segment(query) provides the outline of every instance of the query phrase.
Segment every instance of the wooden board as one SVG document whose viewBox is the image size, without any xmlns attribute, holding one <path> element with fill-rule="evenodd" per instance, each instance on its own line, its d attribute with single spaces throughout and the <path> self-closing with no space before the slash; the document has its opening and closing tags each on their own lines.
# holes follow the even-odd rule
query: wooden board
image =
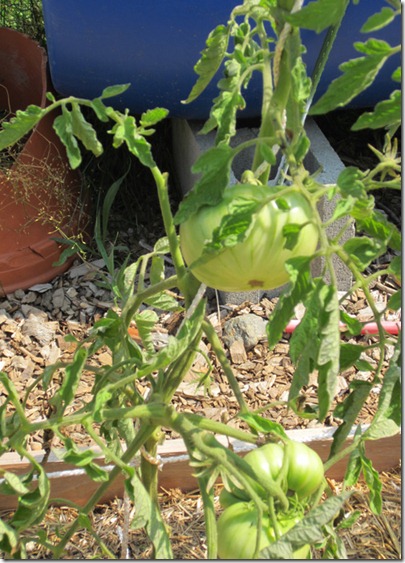
<svg viewBox="0 0 405 563">
<path fill-rule="evenodd" d="M 44 466 L 51 481 L 51 498 L 64 498 L 83 506 L 99 485 L 94 482 L 80 469 L 61 461 L 53 452 Z M 181 439 L 167 441 L 158 450 L 163 462 L 163 468 L 160 474 L 160 486 L 165 489 L 178 488 L 186 492 L 197 488 L 197 483 L 188 462 L 187 452 Z M 401 433 L 394 436 L 366 443 L 366 453 L 378 471 L 386 471 L 398 466 L 401 458 Z M 316 428 L 287 431 L 288 436 L 292 439 L 306 443 L 316 451 L 324 461 L 328 458 L 333 435 L 336 428 Z M 3 455 L 0 459 L 0 468 L 20 474 L 26 473 L 30 467 L 26 460 L 22 460 L 14 453 Z M 112 484 L 100 502 L 104 502 L 123 495 L 123 477 L 119 476 Z M 328 471 L 327 476 L 339 480 L 343 478 L 345 471 L 347 459 L 342 459 Z M 0 495 L 0 509 L 11 509 L 16 506 L 15 497 L 6 495 Z M 230 439 L 233 448 L 238 454 L 243 455 L 253 447 L 248 444 Z M 40 462 L 44 455 L 43 451 L 35 452 L 35 457 Z M 224 437 L 218 439 L 225 444 L 229 443 Z M 102 457 L 97 461 L 105 467 Z M 353 440 L 350 436 L 345 444 L 347 445 Z"/>
</svg>

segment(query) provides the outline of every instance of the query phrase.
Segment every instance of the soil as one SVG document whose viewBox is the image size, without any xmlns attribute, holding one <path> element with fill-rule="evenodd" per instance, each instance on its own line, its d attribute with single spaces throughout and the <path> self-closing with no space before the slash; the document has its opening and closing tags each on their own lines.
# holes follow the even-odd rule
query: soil
<svg viewBox="0 0 405 563">
<path fill-rule="evenodd" d="M 69 333 L 82 340 L 97 319 L 101 319 L 114 304 L 112 293 L 100 284 L 100 274 L 106 270 L 104 264 L 97 253 L 87 256 L 85 261 L 78 259 L 69 271 L 51 282 L 15 292 L 0 300 L 0 369 L 7 373 L 22 396 L 27 392 L 26 408 L 31 420 L 46 416 L 48 411 L 47 397 L 58 382 L 58 374 L 47 392 L 36 382 L 45 367 L 57 361 L 70 361 L 75 345 L 64 339 Z M 286 429 L 328 425 L 335 426 L 340 422 L 330 415 L 323 425 L 313 420 L 299 418 L 284 406 L 294 369 L 288 354 L 290 336 L 285 336 L 272 352 L 262 338 L 249 350 L 242 344 L 226 349 L 248 405 L 272 420 L 281 422 Z M 110 238 L 118 249 L 118 259 L 129 251 L 134 259 L 150 248 L 163 232 L 150 179 L 131 161 L 133 168 L 114 206 L 110 223 Z M 378 517 L 372 514 L 367 505 L 364 485 L 360 484 L 349 510 L 360 510 L 361 517 L 354 530 L 343 534 L 350 558 L 382 558 L 395 559 L 400 557 L 399 548 L 401 497 L 400 470 L 393 468 L 393 472 L 383 476 L 384 492 L 384 515 Z M 244 424 L 236 418 L 237 404 L 225 377 L 207 345 L 203 342 L 204 351 L 212 363 L 212 373 L 201 356 L 172 401 L 177 407 L 240 427 Z M 205 558 L 204 530 L 201 503 L 198 492 L 186 495 L 178 491 L 167 491 L 162 497 L 163 511 L 172 530 L 176 558 L 196 559 Z M 140 532 L 131 532 L 127 548 L 122 553 L 123 507 L 123 501 L 118 499 L 108 505 L 97 507 L 91 518 L 112 551 L 120 558 L 145 558 L 151 555 Z M 208 316 L 222 338 L 224 324 L 231 318 L 252 313 L 266 319 L 278 299 L 264 296 L 258 304 L 247 302 L 239 306 L 218 304 L 215 294 L 210 294 Z M 105 179 L 127 168 L 116 153 L 114 161 L 87 162 L 87 175 L 101 192 L 106 190 Z M 66 558 L 103 557 L 93 539 L 84 531 L 79 533 L 69 545 Z M 168 334 L 175 332 L 182 317 L 177 313 L 161 314 L 154 341 L 157 348 L 164 345 Z M 390 277 L 377 279 L 371 291 L 379 306 L 383 307 L 392 293 L 398 289 L 398 281 Z M 372 318 L 363 294 L 359 289 L 344 304 L 345 310 L 364 322 Z M 340 375 L 336 401 L 340 402 L 347 396 L 350 383 L 355 379 L 370 380 L 371 373 L 350 368 Z M 356 422 L 368 423 L 373 418 L 381 386 L 375 385 Z M 58 522 L 65 522 L 75 515 L 71 508 L 50 509 L 46 525 L 50 534 L 54 533 Z M 93 374 L 86 371 L 80 382 L 74 409 L 91 398 Z M 38 433 L 29 438 L 28 446 L 33 450 L 61 446 L 56 437 L 48 444 L 48 436 Z M 304 391 L 307 404 L 315 404 L 317 399 L 317 379 L 312 377 Z M 81 446 L 91 443 L 80 426 L 69 428 L 69 435 Z M 101 349 L 92 360 L 95 366 L 112 363 L 108 349 Z M 164 166 L 170 171 L 170 153 L 162 140 L 159 154 Z M 30 559 L 49 558 L 48 554 L 32 544 Z M 206 386 L 198 386 L 197 381 L 201 372 L 207 373 L 211 383 Z M 366 354 L 364 358 L 374 366 L 379 358 L 375 350 Z M 371 343 L 374 336 L 360 336 L 347 342 Z M 131 197 L 131 181 L 142 188 Z M 393 350 L 393 345 L 387 345 L 385 367 Z M 399 321 L 399 314 L 391 314 L 386 320 Z M 393 208 L 393 199 L 383 202 L 386 208 Z M 401 226 L 394 200 L 393 214 Z M 175 206 L 179 197 L 174 189 L 172 195 Z M 167 429 L 167 439 L 178 436 Z M 144 393 L 147 389 L 139 382 L 139 392 Z M 132 336 L 139 338 L 134 327 Z M 164 129 L 162 139 L 168 138 Z M 296 310 L 298 320 L 302 311 Z M 333 483 L 337 490 L 342 485 Z"/>
</svg>

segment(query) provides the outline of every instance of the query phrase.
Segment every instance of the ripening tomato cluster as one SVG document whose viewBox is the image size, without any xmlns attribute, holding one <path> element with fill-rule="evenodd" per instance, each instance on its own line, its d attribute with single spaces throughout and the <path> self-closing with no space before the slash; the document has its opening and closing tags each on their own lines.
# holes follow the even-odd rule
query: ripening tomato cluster
<svg viewBox="0 0 405 563">
<path fill-rule="evenodd" d="M 286 444 L 270 443 L 249 452 L 244 458 L 257 476 L 257 480 L 247 477 L 254 491 L 266 502 L 269 494 L 261 484 L 269 480 L 276 481 L 282 470 L 285 475 L 281 485 L 287 495 L 294 496 L 296 502 L 294 506 L 300 506 L 313 494 L 320 488 L 324 481 L 324 470 L 322 461 L 317 453 L 303 443 L 290 441 Z M 218 554 L 221 559 L 252 559 L 255 551 L 257 532 L 258 512 L 248 493 L 234 485 L 230 485 L 230 490 L 223 489 L 220 496 L 220 503 L 224 510 L 218 520 Z M 286 513 L 277 513 L 276 517 L 279 534 L 283 535 L 297 523 L 302 518 L 302 510 L 295 512 L 293 508 Z M 269 514 L 263 514 L 259 550 L 265 548 L 276 540 L 276 535 Z M 294 552 L 294 559 L 305 559 L 309 557 L 310 551 L 309 545 L 305 545 Z"/>
</svg>

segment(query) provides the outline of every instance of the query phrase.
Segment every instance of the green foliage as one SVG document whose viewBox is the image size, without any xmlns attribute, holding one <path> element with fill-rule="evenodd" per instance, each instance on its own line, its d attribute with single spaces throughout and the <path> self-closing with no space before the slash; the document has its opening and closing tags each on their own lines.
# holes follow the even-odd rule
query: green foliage
<svg viewBox="0 0 405 563">
<path fill-rule="evenodd" d="M 116 477 L 123 472 L 127 494 L 135 508 L 130 528 L 147 530 L 155 559 L 173 558 L 170 536 L 159 508 L 157 448 L 164 428 L 170 428 L 182 436 L 200 486 L 207 529 L 208 555 L 217 556 L 213 488 L 217 476 L 247 492 L 260 521 L 270 522 L 275 530 L 278 516 L 298 518 L 299 522 L 261 552 L 262 557 L 287 558 L 304 545 L 322 546 L 324 557 L 346 557 L 334 518 L 351 494 L 346 490 L 321 502 L 321 491 L 304 500 L 285 494 L 282 487 L 288 468 L 283 466 L 277 479 L 259 483 L 266 496 L 260 497 L 251 482 L 256 476 L 250 465 L 215 437 L 233 438 L 254 445 L 269 441 L 285 443 L 288 437 L 282 425 L 249 408 L 216 332 L 207 319 L 204 292 L 183 259 L 176 228 L 204 206 L 215 206 L 225 201 L 233 160 L 244 150 L 254 147 L 254 156 L 240 181 L 267 191 L 281 210 L 288 208 L 288 197 L 277 197 L 267 185 L 271 172 L 308 202 L 311 210 L 307 223 L 311 222 L 319 234 L 319 244 L 312 256 L 291 258 L 284 265 L 290 279 L 266 325 L 269 348 L 275 348 L 299 305 L 304 305 L 304 316 L 290 338 L 290 355 L 294 368 L 287 404 L 300 417 L 324 420 L 331 414 L 339 422 L 325 469 L 350 453 L 344 484 L 347 490 L 363 475 L 370 490 L 370 506 L 375 513 L 382 511 L 381 480 L 365 453 L 365 442 L 397 434 L 401 421 L 400 341 L 385 332 L 382 322 L 385 312 L 401 307 L 400 290 L 391 296 L 383 312 L 376 305 L 370 287 L 377 275 L 401 276 L 401 238 L 397 228 L 375 208 L 374 189 L 400 188 L 400 164 L 394 135 L 400 123 L 400 95 L 398 89 L 357 120 L 352 129 L 385 127 L 387 134 L 383 149 L 372 149 L 378 163 L 366 172 L 350 166 L 340 174 L 335 185 L 322 186 L 303 166 L 309 146 L 303 123 L 333 39 L 346 10 L 347 0 L 315 0 L 306 5 L 288 0 L 247 0 L 233 9 L 226 26 L 218 26 L 210 34 L 195 71 L 199 75 L 186 103 L 201 95 L 221 67 L 225 70 L 202 133 L 216 130 L 216 144 L 199 157 L 192 171 L 200 176 L 173 216 L 168 193 L 168 176 L 159 169 L 152 151 L 154 126 L 167 116 L 166 108 L 153 108 L 136 117 L 116 110 L 106 101 L 126 91 L 128 84 L 107 87 L 95 100 L 70 97 L 57 100 L 49 94 L 47 108 L 28 107 L 1 125 L 0 150 L 21 140 L 46 115 L 54 111 L 54 128 L 64 144 L 72 169 L 81 166 L 83 149 L 98 157 L 104 151 L 88 113 L 108 126 L 113 148 L 124 147 L 151 171 L 156 184 L 166 236 L 155 243 L 153 250 L 117 268 L 114 245 L 106 249 L 107 228 L 111 207 L 127 171 L 111 185 L 95 223 L 95 240 L 109 274 L 99 281 L 111 289 L 115 303 L 91 328 L 83 341 L 77 341 L 72 361 L 46 367 L 38 382 L 46 391 L 51 409 L 47 417 L 32 422 L 23 410 L 30 394 L 29 388 L 22 400 L 10 377 L 0 372 L 4 399 L 0 407 L 0 453 L 15 451 L 32 465 L 25 476 L 2 470 L 0 492 L 17 498 L 17 510 L 0 522 L 0 549 L 10 557 L 26 558 L 25 543 L 28 537 L 45 545 L 57 560 L 79 526 L 90 530 L 106 556 L 114 557 L 92 528 L 89 514 Z M 51 540 L 33 529 L 42 522 L 51 501 L 49 477 L 25 448 L 30 435 L 39 431 L 54 432 L 64 445 L 63 459 L 86 473 L 99 486 L 62 537 Z M 170 401 L 192 366 L 202 338 L 206 339 L 234 394 L 247 431 L 175 408 Z M 361 56 L 341 65 L 342 74 L 310 110 L 314 115 L 343 105 L 369 86 L 381 68 L 400 48 L 370 37 L 354 45 Z M 229 202 L 227 215 L 205 246 L 205 260 L 227 245 L 236 248 L 253 228 L 261 201 L 255 197 Z M 346 341 L 359 336 L 364 325 L 344 311 L 337 287 L 333 257 L 338 257 L 353 275 L 354 283 L 346 294 L 362 289 L 379 332 L 367 341 Z M 262 125 L 256 138 L 234 147 L 238 111 L 245 107 L 243 93 L 255 71 L 263 75 Z M 301 55 L 300 27 L 320 31 L 330 27 L 314 76 L 308 77 Z M 181 326 L 169 336 L 165 347 L 157 347 L 154 340 L 160 311 L 175 311 L 182 315 Z M 82 450 L 65 432 L 67 427 L 80 423 L 112 468 L 110 472 L 97 465 L 95 449 Z M 377 410 L 368 428 L 357 427 L 351 446 L 346 442 L 374 385 L 381 385 Z M 389 24 L 401 11 L 395 0 L 366 21 L 361 31 L 369 34 Z M 352 366 L 371 372 L 368 381 L 353 381 L 343 399 L 335 397 L 339 375 Z M 77 389 L 85 370 L 95 374 L 91 400 L 77 407 Z M 322 197 L 339 197 L 331 218 L 323 222 L 317 208 Z M 283 228 L 287 248 L 295 248 L 302 225 L 292 222 Z M 318 383 L 317 405 L 305 403 L 305 388 L 314 375 Z M 93 355 L 103 347 L 111 351 L 112 365 L 93 366 Z M 369 274 L 368 267 L 388 251 L 395 257 L 376 274 Z M 364 360 L 364 351 L 374 348 L 381 357 L 375 366 Z M 382 373 L 388 344 L 396 344 L 388 369 Z M 329 227 L 342 218 L 344 222 L 337 235 L 329 236 Z M 321 272 L 315 279 L 311 274 L 314 259 L 322 260 Z M 132 340 L 129 330 L 135 322 L 140 339 Z M 346 241 L 346 229 L 354 225 L 357 235 Z M 175 273 L 168 276 L 165 265 L 169 256 Z M 340 526 L 349 526 L 354 519 L 348 518 Z M 395 72 L 392 80 L 400 80 L 400 72 Z M 276 170 L 278 152 L 282 166 Z M 66 252 L 78 250 L 73 243 Z"/>
</svg>

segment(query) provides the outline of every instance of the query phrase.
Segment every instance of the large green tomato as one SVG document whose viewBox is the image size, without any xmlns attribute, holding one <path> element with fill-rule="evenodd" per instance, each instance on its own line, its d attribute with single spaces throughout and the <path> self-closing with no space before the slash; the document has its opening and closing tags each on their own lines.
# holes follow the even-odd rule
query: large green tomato
<svg viewBox="0 0 405 563">
<path fill-rule="evenodd" d="M 254 554 L 256 542 L 257 532 L 258 512 L 253 503 L 239 502 L 226 508 L 220 516 L 217 523 L 218 541 L 218 556 L 222 559 L 252 559 Z M 276 537 L 268 515 L 263 514 L 259 550 L 263 549 L 275 541 Z M 299 517 L 289 516 L 284 517 L 280 516 L 278 521 L 280 533 L 285 533 L 297 523 L 300 519 Z M 305 559 L 309 556 L 310 547 L 306 545 L 294 552 L 294 559 Z"/>
<path fill-rule="evenodd" d="M 283 234 L 283 227 L 288 224 L 297 224 L 301 225 L 310 221 L 313 215 L 312 210 L 306 199 L 300 193 L 291 193 L 282 198 L 288 203 L 289 209 L 279 209 L 274 200 L 265 204 L 255 217 L 254 222 L 246 239 L 232 247 L 228 247 L 202 264 L 192 268 L 192 272 L 199 281 L 212 288 L 225 291 L 248 291 L 256 289 L 271 289 L 282 285 L 289 281 L 289 276 L 285 268 L 285 262 L 291 257 L 312 255 L 316 249 L 318 241 L 317 227 L 311 222 L 301 228 L 296 246 L 291 250 L 284 248 L 286 239 Z M 263 201 L 272 193 L 269 188 L 247 184 L 239 184 L 225 190 L 223 200 L 217 206 L 204 206 L 180 226 L 180 244 L 185 261 L 189 266 L 201 256 L 205 243 L 211 240 L 214 229 L 219 226 L 222 218 L 229 213 L 235 200 L 246 201 Z"/>
<path fill-rule="evenodd" d="M 305 498 L 315 492 L 320 486 L 324 477 L 324 469 L 322 460 L 316 452 L 305 444 L 300 442 L 290 441 L 285 448 L 285 452 L 288 462 L 288 483 L 289 489 L 296 491 L 300 498 Z"/>
<path fill-rule="evenodd" d="M 288 465 L 286 477 L 287 489 L 296 493 L 300 499 L 304 499 L 314 493 L 320 486 L 324 477 L 323 463 L 318 454 L 304 443 L 289 441 L 286 446 L 274 443 L 266 444 L 249 452 L 244 458 L 258 476 L 256 481 L 246 477 L 254 489 L 264 500 L 268 497 L 268 493 L 259 483 L 264 483 L 270 479 L 276 480 L 285 461 Z M 222 506 L 226 507 L 240 500 L 245 501 L 250 500 L 249 493 L 233 485 L 230 491 L 221 492 L 219 500 Z"/>
<path fill-rule="evenodd" d="M 258 448 L 253 449 L 244 456 L 244 460 L 251 466 L 258 478 L 256 481 L 246 476 L 247 479 L 257 493 L 265 498 L 267 494 L 265 490 L 260 484 L 260 482 L 265 482 L 270 478 L 274 481 L 279 474 L 283 463 L 284 451 L 281 445 L 274 443 L 270 443 Z M 233 486 L 231 493 L 237 499 L 246 501 L 251 499 L 246 491 Z M 220 502 L 224 507 L 232 503 L 232 499 L 225 493 L 221 493 Z"/>
</svg>

